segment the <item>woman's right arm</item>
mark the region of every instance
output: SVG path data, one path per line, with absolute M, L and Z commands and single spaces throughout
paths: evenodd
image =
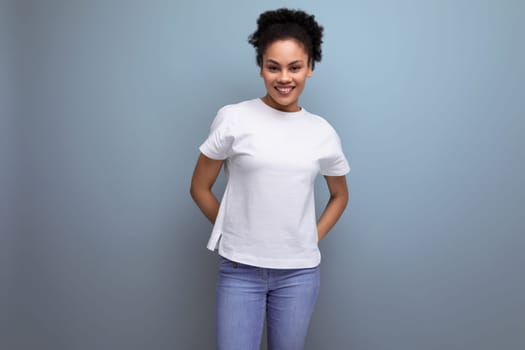
M 225 160 L 217 160 L 209 158 L 201 153 L 196 164 L 192 178 L 190 192 L 193 199 L 201 211 L 212 223 L 215 223 L 219 208 L 219 202 L 211 190 L 219 174 L 224 161 Z

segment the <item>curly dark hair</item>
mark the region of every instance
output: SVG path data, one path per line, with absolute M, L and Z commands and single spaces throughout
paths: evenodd
M 322 57 L 322 52 L 321 48 L 323 32 L 323 27 L 316 22 L 314 15 L 310 15 L 301 10 L 296 10 L 284 8 L 263 12 L 259 17 L 257 21 L 257 30 L 249 36 L 248 42 L 254 46 L 256 50 L 256 61 L 258 66 L 262 67 L 262 57 L 267 47 L 273 42 L 277 40 L 293 38 L 302 44 L 308 56 L 308 58 L 313 70 L 315 66 L 315 62 L 320 62 Z

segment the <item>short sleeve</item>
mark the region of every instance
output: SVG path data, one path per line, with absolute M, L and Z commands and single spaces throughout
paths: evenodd
M 231 118 L 225 110 L 225 108 L 221 108 L 218 112 L 210 128 L 209 134 L 207 138 L 201 145 L 199 149 L 203 154 L 210 158 L 218 160 L 223 160 L 229 157 L 231 153 L 231 150 L 234 138 L 231 125 Z
M 343 152 L 341 141 L 339 137 L 335 131 L 332 131 L 327 140 L 323 149 L 323 153 L 320 160 L 320 171 L 321 175 L 328 176 L 342 176 L 348 174 L 350 171 L 350 166 Z

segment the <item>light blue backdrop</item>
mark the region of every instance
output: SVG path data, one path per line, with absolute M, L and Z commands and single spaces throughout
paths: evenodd
M 6 337 L 10 320 L 7 312 L 9 305 L 13 300 L 10 296 L 15 261 L 14 240 L 16 232 L 15 204 L 16 196 L 16 174 L 15 170 L 16 158 L 16 145 L 17 141 L 15 123 L 16 86 L 14 76 L 15 52 L 15 21 L 13 17 L 14 11 L 14 2 L 0 1 L 0 348 L 4 348 L 3 341 Z
M 314 14 L 325 27 L 324 56 L 300 101 L 309 111 L 325 116 L 338 130 L 353 170 L 349 176 L 350 203 L 346 213 L 321 246 L 323 283 L 306 349 L 441 350 L 516 350 L 525 348 L 524 161 L 525 2 L 508 0 L 476 1 L 189 1 L 9 1 L 2 2 L 0 73 L 17 77 L 2 82 L 1 160 L 2 226 L 2 295 L 2 349 L 102 350 L 107 349 L 212 349 L 216 256 L 204 249 L 211 227 L 189 198 L 188 187 L 199 147 L 217 110 L 220 106 L 265 94 L 247 37 L 255 28 L 255 20 L 261 11 L 282 6 L 299 7 Z M 318 181 L 318 206 L 324 205 L 327 195 L 324 183 Z M 16 133 L 10 117 L 16 115 Z

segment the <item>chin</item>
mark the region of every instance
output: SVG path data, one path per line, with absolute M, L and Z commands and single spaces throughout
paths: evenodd
M 293 105 L 296 101 L 297 103 L 297 99 L 293 98 L 288 98 L 276 97 L 272 96 L 273 101 L 279 105 L 282 106 L 288 106 Z

